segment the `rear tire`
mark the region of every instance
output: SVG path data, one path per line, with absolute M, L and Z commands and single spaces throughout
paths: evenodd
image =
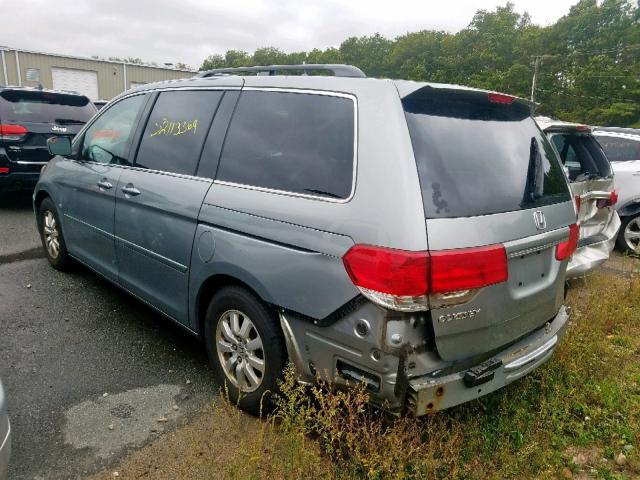
M 640 255 L 640 214 L 636 214 L 636 215 L 623 218 L 616 242 L 618 247 L 621 251 Z
M 256 416 L 270 412 L 274 408 L 273 396 L 278 390 L 278 382 L 281 378 L 287 361 L 286 346 L 275 315 L 253 294 L 240 286 L 229 286 L 221 289 L 212 298 L 206 313 L 204 335 L 209 359 L 219 385 L 224 385 L 230 401 L 246 411 Z
M 41 202 L 38 213 L 38 226 L 42 244 L 47 259 L 53 268 L 62 271 L 68 271 L 72 261 L 68 253 L 61 226 L 58 213 L 52 200 L 48 197 Z

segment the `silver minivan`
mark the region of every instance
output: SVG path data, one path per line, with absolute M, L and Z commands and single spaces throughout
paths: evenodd
M 358 68 L 341 65 L 299 65 L 213 70 L 193 78 L 137 87 L 112 100 L 73 140 L 55 139 L 48 146 L 55 157 L 42 173 L 33 198 L 46 255 L 55 268 L 64 269 L 75 258 L 204 340 L 216 376 L 243 409 L 256 413 L 274 390 L 287 362 L 293 363 L 301 381 L 327 380 L 339 386 L 363 381 L 375 402 L 392 411 L 422 415 L 485 395 L 527 374 L 549 358 L 567 326 L 568 313 L 563 304 L 566 267 L 578 241 L 575 206 L 555 150 L 533 120 L 528 101 L 502 94 L 452 85 L 367 78 Z

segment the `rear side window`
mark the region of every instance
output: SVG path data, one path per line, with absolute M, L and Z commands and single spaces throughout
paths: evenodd
M 426 218 L 437 218 L 475 216 L 527 209 L 569 200 L 570 196 L 565 176 L 553 148 L 530 116 L 528 107 L 517 102 L 509 104 L 490 102 L 486 92 L 436 91 L 430 87 L 425 87 L 404 98 L 403 104 L 417 164 Z
M 604 178 L 608 177 L 612 174 L 610 165 L 606 158 L 602 149 L 593 136 L 582 134 L 554 134 L 551 138 L 554 145 L 560 155 L 560 159 L 569 178 L 573 182 L 578 182 L 598 178 Z
M 283 92 L 245 91 L 241 96 L 228 131 L 217 176 L 218 180 L 251 186 L 324 197 L 344 199 L 350 196 L 353 182 L 355 117 L 353 99 L 338 96 Z
M 618 137 L 598 135 L 597 139 L 604 150 L 609 161 L 615 162 L 635 160 L 640 160 L 640 139 L 636 140 Z
M 171 91 L 160 93 L 145 128 L 136 159 L 136 166 L 149 169 L 181 174 L 194 175 L 206 135 L 223 93 L 219 91 Z
M 84 124 L 96 113 L 96 109 L 87 97 L 82 96 L 36 91 L 7 90 L 0 93 L 0 117 L 3 122 L 10 122 L 57 123 L 61 125 L 68 124 Z

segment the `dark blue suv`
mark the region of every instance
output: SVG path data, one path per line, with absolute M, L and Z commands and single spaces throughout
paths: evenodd
M 23 87 L 0 87 L 0 191 L 30 189 L 36 185 L 41 168 L 52 158 L 47 149 L 47 140 L 52 137 L 59 136 L 73 137 L 96 112 L 96 108 L 87 97 L 75 93 Z

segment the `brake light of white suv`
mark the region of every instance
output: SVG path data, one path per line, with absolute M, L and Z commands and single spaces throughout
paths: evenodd
M 432 302 L 452 304 L 467 301 L 477 289 L 508 280 L 508 265 L 504 245 L 497 244 L 489 246 L 437 251 L 413 252 L 367 245 L 356 245 L 349 250 L 343 258 L 344 265 L 352 281 L 367 298 L 384 307 L 401 311 L 416 311 L 428 309 L 430 294 Z

